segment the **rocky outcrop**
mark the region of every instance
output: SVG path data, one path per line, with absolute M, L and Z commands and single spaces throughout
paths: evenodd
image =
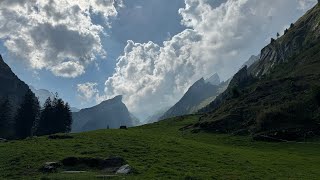
M 127 126 L 129 127 L 134 125 L 133 119 L 128 110 L 126 106 L 122 101 L 122 96 L 118 96 L 112 99 L 107 100 L 94 107 L 83 109 L 78 112 L 73 113 L 73 122 L 72 131 L 75 132 L 91 131 L 92 130 L 112 128 L 117 129 L 121 126 Z

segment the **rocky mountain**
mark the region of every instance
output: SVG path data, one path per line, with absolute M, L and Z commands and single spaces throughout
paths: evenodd
M 245 66 L 233 77 L 227 89 L 205 108 L 201 110 L 204 114 L 200 119 L 198 123 L 194 125 L 194 130 L 203 130 L 207 131 L 240 134 L 251 134 L 255 139 L 264 140 L 276 140 L 280 141 L 289 140 L 299 140 L 319 134 L 320 130 L 320 25 L 320 6 L 318 5 L 310 10 L 287 30 L 283 36 L 277 39 L 272 39 L 270 44 L 261 50 L 261 55 L 259 59 L 249 67 Z
M 218 75 L 216 74 L 206 80 L 202 78 L 196 82 L 192 85 L 181 99 L 163 115 L 160 119 L 165 119 L 177 116 L 185 115 L 195 113 L 200 109 L 204 107 L 214 100 L 220 93 L 224 91 L 227 86 L 228 82 L 226 82 L 220 83 L 220 79 Z
M 0 57 L 0 100 L 2 100 L 5 98 L 9 98 L 10 102 L 15 110 L 20 104 L 24 96 L 29 89 L 28 85 L 26 84 L 22 81 L 13 73 L 11 69 L 3 60 L 1 54 Z
M 4 103 L 3 102 L 7 97 L 10 103 L 10 112 L 9 112 L 11 117 L 8 121 L 2 122 L 2 119 L 0 119 L 1 130 L 0 133 L 0 138 L 13 138 L 14 136 L 14 117 L 16 112 L 23 100 L 25 95 L 29 89 L 28 85 L 26 84 L 22 81 L 14 74 L 9 66 L 5 63 L 0 54 L 0 103 Z
M 100 129 L 114 128 L 118 128 L 121 126 L 127 126 L 129 127 L 135 125 L 134 120 L 128 110 L 126 106 L 122 101 L 122 96 L 118 96 L 112 99 L 107 100 L 94 107 L 83 109 L 78 112 L 73 113 L 73 121 L 72 132 L 79 132 L 95 130 Z
M 208 82 L 213 85 L 219 85 L 221 83 L 219 75 L 217 73 L 213 74 L 213 75 L 204 81 Z

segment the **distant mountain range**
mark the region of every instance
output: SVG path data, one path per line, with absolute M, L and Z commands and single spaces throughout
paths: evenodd
M 126 106 L 122 101 L 122 96 L 118 96 L 112 99 L 107 100 L 94 107 L 83 109 L 78 112 L 73 113 L 73 123 L 72 132 L 79 132 L 110 128 L 114 129 L 115 128 L 120 128 L 120 126 L 125 126 L 129 127 L 137 125 L 138 121 L 128 110 Z

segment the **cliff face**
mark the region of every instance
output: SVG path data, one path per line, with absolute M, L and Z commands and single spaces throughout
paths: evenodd
M 92 130 L 111 128 L 118 128 L 121 126 L 133 126 L 134 124 L 132 117 L 129 112 L 126 106 L 122 101 L 122 96 L 118 96 L 114 98 L 103 102 L 96 106 L 87 109 L 83 109 L 78 112 L 73 113 L 73 126 L 72 131 L 75 132 L 91 131 Z
M 271 42 L 271 43 L 261 50 L 261 55 L 259 61 L 251 66 L 249 70 L 251 74 L 257 77 L 260 77 L 269 73 L 271 69 L 280 64 L 289 61 L 291 57 L 300 53 L 313 46 L 318 43 L 320 35 L 320 30 L 319 15 L 317 14 L 319 10 L 319 6 L 317 6 L 308 11 L 306 15 L 301 18 L 288 29 L 283 36 L 278 39 Z

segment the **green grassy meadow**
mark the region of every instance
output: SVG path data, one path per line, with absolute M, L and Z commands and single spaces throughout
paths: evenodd
M 320 141 L 315 140 L 307 143 L 269 143 L 252 141 L 250 137 L 208 133 L 202 132 L 194 134 L 188 131 L 183 132 L 178 130 L 198 120 L 198 116 L 189 116 L 171 119 L 152 124 L 125 130 L 101 130 L 87 133 L 73 134 L 74 139 L 56 140 L 50 140 L 46 137 L 40 137 L 18 141 L 12 141 L 5 143 L 0 143 L 0 179 L 99 179 L 97 175 L 104 175 L 102 171 L 89 171 L 78 174 L 66 174 L 61 171 L 53 174 L 43 174 L 38 170 L 45 162 L 58 161 L 68 157 L 94 157 L 107 158 L 111 156 L 122 156 L 135 169 L 131 175 L 105 178 L 100 179 L 212 179 L 320 179 Z

